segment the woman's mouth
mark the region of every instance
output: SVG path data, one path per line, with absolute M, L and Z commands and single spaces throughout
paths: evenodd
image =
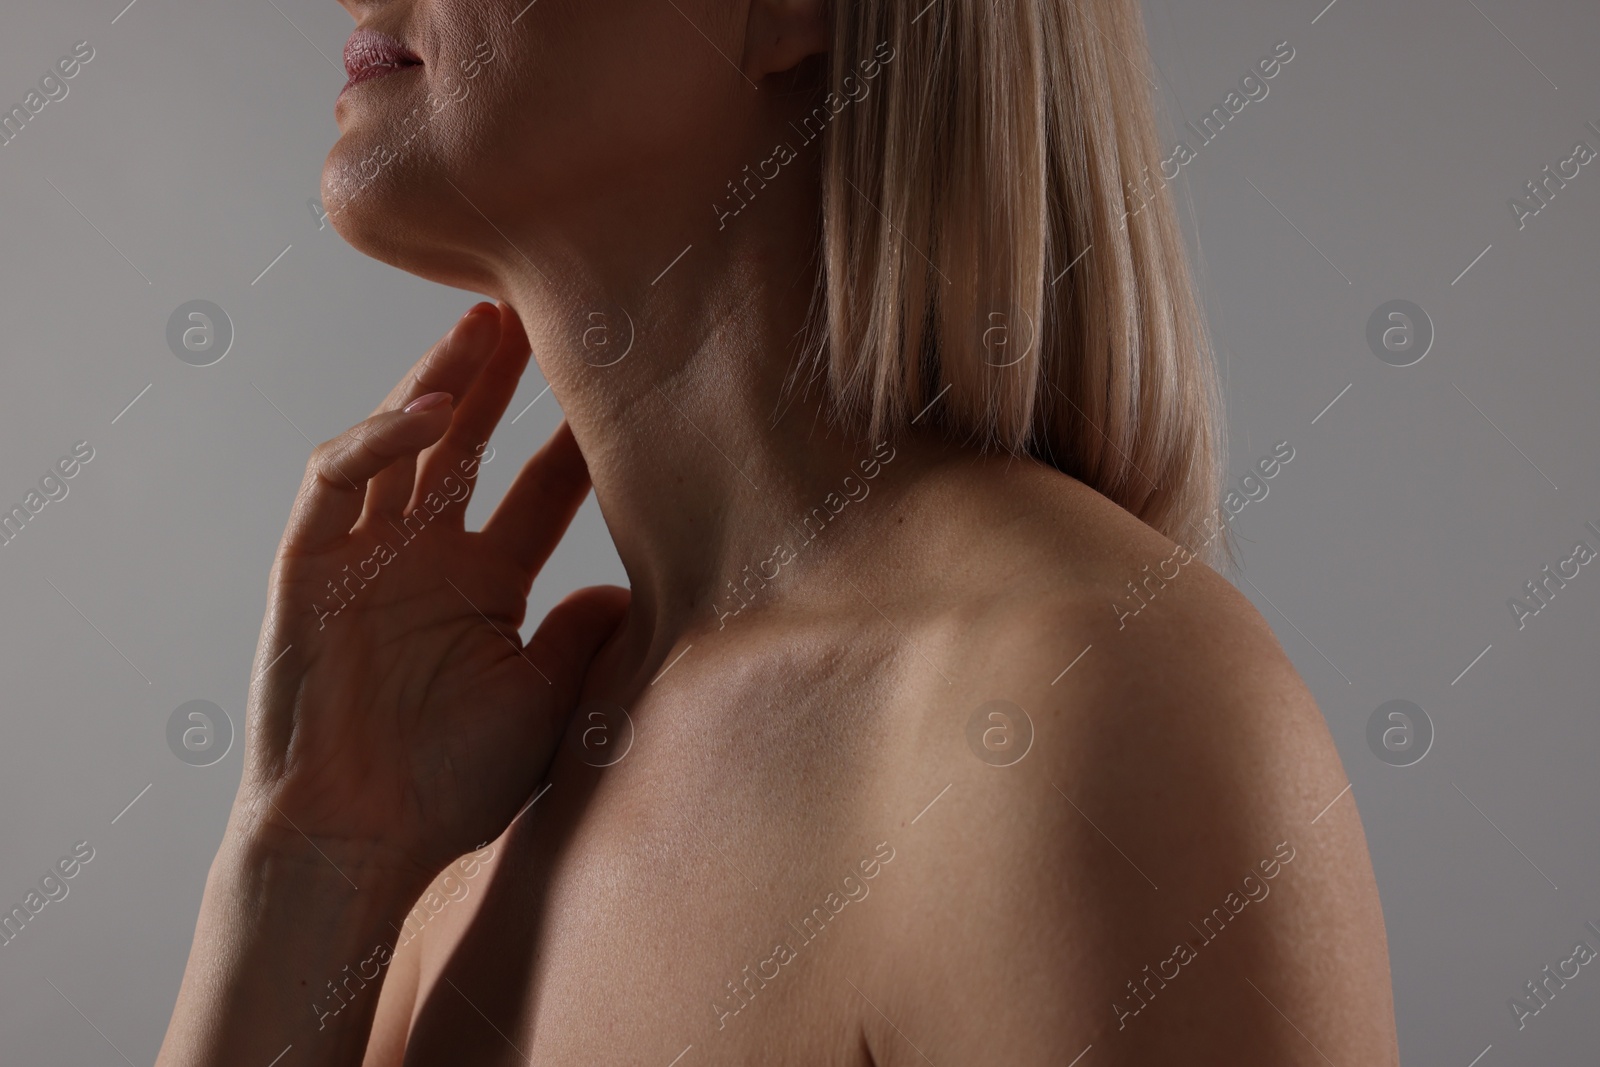
M 398 40 L 378 31 L 369 29 L 357 29 L 348 40 L 343 55 L 345 69 L 349 79 L 341 91 L 341 96 L 353 86 L 362 82 L 372 80 L 400 70 L 423 65 L 423 61 Z

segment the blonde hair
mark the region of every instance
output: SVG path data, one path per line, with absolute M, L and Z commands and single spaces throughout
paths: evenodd
M 825 377 L 835 413 L 881 440 L 917 420 L 982 448 L 1031 454 L 1087 484 L 1175 541 L 1218 506 L 1221 449 L 1214 369 L 1174 206 L 1163 182 L 1150 175 L 1162 160 L 1148 81 L 1145 36 L 1136 0 L 836 0 L 826 112 L 819 284 L 809 331 L 814 372 Z

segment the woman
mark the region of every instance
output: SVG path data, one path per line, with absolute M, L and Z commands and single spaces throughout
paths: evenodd
M 1319 712 L 1261 617 L 1203 561 L 1222 546 L 1210 368 L 1169 199 L 1145 171 L 1159 159 L 1133 0 L 514 0 L 342 0 L 358 22 L 323 187 L 330 217 L 356 248 L 418 275 L 497 298 L 470 310 L 364 423 L 315 450 L 276 560 L 251 699 L 245 776 L 207 890 L 161 1065 L 894 1064 L 1396 1063 L 1383 922 L 1354 800 Z M 568 418 L 478 533 L 463 529 L 464 499 L 532 350 Z M 592 483 L 631 586 L 575 592 L 521 641 L 524 598 Z

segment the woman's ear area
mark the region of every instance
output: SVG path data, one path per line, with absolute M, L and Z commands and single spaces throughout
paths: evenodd
M 827 0 L 750 0 L 743 60 L 744 71 L 751 80 L 757 82 L 769 75 L 791 70 L 808 58 L 828 51 L 831 37 Z

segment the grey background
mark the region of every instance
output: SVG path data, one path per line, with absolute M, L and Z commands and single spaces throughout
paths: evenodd
M 1594 713 L 1600 567 L 1588 567 L 1520 632 L 1505 602 L 1600 520 L 1594 255 L 1600 232 L 1600 161 L 1587 167 L 1520 233 L 1506 201 L 1581 138 L 1600 149 L 1600 8 L 1587 0 L 1308 0 L 1146 1 L 1162 99 L 1175 125 L 1215 107 L 1255 61 L 1287 38 L 1297 56 L 1179 178 L 1225 381 L 1235 479 L 1284 439 L 1297 455 L 1241 517 L 1242 588 L 1266 615 L 1317 697 L 1348 768 L 1367 828 L 1387 916 L 1403 1057 L 1409 1065 L 1593 1064 L 1600 970 L 1590 966 L 1518 1034 L 1506 1002 L 1600 919 L 1600 726 Z M 97 55 L 0 155 L 0 304 L 5 360 L 0 405 L 0 503 L 10 506 L 77 440 L 89 440 L 96 456 L 1 555 L 0 903 L 9 909 L 74 841 L 88 839 L 96 857 L 0 956 L 0 1025 L 8 1064 L 151 1063 L 176 992 L 204 880 L 240 770 L 239 745 L 211 768 L 184 765 L 165 746 L 167 716 L 188 699 L 213 699 L 239 723 L 272 554 L 310 446 L 365 416 L 398 375 L 475 300 L 362 258 L 312 216 L 350 18 L 330 0 L 277 0 L 228 5 L 116 0 L 8 6 L 0 20 L 0 103 L 11 104 L 82 38 Z M 533 619 L 573 586 L 623 578 L 591 501 L 534 592 Z M 1429 356 L 1403 370 L 1380 363 L 1364 343 L 1368 314 L 1396 297 L 1420 303 L 1438 330 Z M 229 356 L 207 369 L 180 363 L 163 339 L 168 314 L 195 297 L 224 306 L 238 333 Z M 1432 752 L 1411 768 L 1385 765 L 1366 746 L 1368 715 L 1396 697 L 1422 705 L 1437 731 Z M 469 519 L 480 519 L 560 416 L 549 394 L 499 434 Z M 545 386 L 531 368 L 510 410 L 520 412 Z

